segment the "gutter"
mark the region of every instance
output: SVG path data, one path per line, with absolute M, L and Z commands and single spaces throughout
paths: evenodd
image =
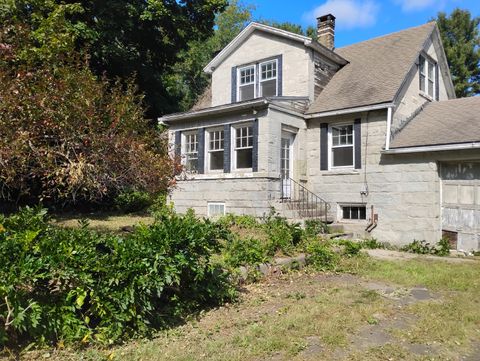
M 197 111 L 172 114 L 157 118 L 158 122 L 167 124 L 171 122 L 176 121 L 187 119 L 192 119 L 221 114 L 255 108 L 262 107 L 266 106 L 270 102 L 267 100 L 262 98 L 257 100 L 240 103 L 236 103 L 223 105 L 217 107 L 202 109 Z
M 315 113 L 307 114 L 304 115 L 305 119 L 319 118 L 347 114 L 359 112 L 366 112 L 370 111 L 375 110 L 390 108 L 394 107 L 394 103 L 382 103 L 373 105 L 358 107 L 331 111 Z
M 480 142 L 473 142 L 469 143 L 446 144 L 442 145 L 421 146 L 413 147 L 407 147 L 390 149 L 386 149 L 381 152 L 384 154 L 405 154 L 414 153 L 429 152 L 446 151 L 463 150 L 476 149 L 480 149 Z

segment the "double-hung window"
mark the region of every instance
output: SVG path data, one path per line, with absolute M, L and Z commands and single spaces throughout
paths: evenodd
M 219 129 L 216 130 L 212 130 L 208 132 L 208 158 L 209 170 L 224 170 L 224 131 Z
M 426 94 L 432 98 L 436 97 L 435 90 L 436 88 L 435 83 L 436 73 L 435 75 L 436 68 L 436 64 L 432 61 L 428 59 L 424 56 L 420 55 L 419 60 L 419 80 L 420 84 L 419 85 L 420 91 Z
M 184 144 L 183 151 L 185 159 L 185 167 L 187 171 L 192 172 L 196 172 L 198 169 L 198 140 L 196 132 L 189 132 L 184 134 Z
M 256 91 L 255 87 L 256 79 L 255 69 L 255 65 L 250 65 L 238 69 L 238 74 L 239 78 L 238 95 L 238 100 L 241 101 L 252 99 L 256 97 Z
M 266 97 L 277 96 L 277 89 L 278 85 L 277 76 L 277 64 L 278 64 L 277 60 L 272 60 L 266 62 L 260 63 L 260 96 Z
M 252 168 L 253 158 L 253 129 L 252 125 L 242 125 L 234 128 L 234 167 L 237 169 L 241 169 Z
M 331 125 L 331 168 L 340 167 L 354 167 L 354 132 L 352 123 L 347 125 Z

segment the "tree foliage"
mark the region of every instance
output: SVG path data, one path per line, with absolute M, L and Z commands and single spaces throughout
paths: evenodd
M 162 114 L 178 110 L 177 99 L 165 85 L 164 77 L 171 72 L 171 68 L 177 61 L 178 53 L 186 49 L 189 41 L 204 40 L 212 34 L 215 14 L 224 9 L 227 0 L 185 0 L 181 1 L 159 0 L 112 0 L 108 1 L 90 0 L 10 0 L 5 6 L 0 8 L 0 19 L 15 19 L 27 25 L 36 43 L 34 47 L 48 52 L 56 47 L 69 47 L 73 42 L 77 50 L 89 49 L 91 69 L 98 75 L 105 75 L 113 81 L 118 77 L 123 80 L 131 79 L 133 75 L 140 90 L 144 93 L 149 117 L 153 118 Z
M 56 48 L 45 46 L 50 50 L 41 51 L 43 44 L 34 40 L 38 35 L 22 24 L 7 22 L 0 29 L 0 92 L 2 96 L 0 104 L 0 199 L 18 203 L 43 201 L 47 204 L 63 205 L 106 201 L 125 189 L 134 189 L 156 192 L 166 191 L 175 172 L 175 163 L 168 157 L 166 141 L 158 132 L 150 127 L 144 117 L 142 98 L 133 82 L 112 84 L 103 78 L 98 78 L 92 74 L 86 61 L 77 54 L 66 52 L 68 40 Z M 30 53 L 40 55 L 34 62 L 25 55 Z M 48 61 L 51 57 L 62 61 Z
M 457 97 L 465 97 L 480 94 L 480 33 L 479 31 L 480 17 L 472 17 L 469 11 L 456 8 L 449 16 L 442 12 L 438 14 L 437 22 L 441 35 L 449 65 Z

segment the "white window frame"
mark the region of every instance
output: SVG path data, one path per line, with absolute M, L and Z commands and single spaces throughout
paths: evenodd
M 231 161 L 232 169 L 235 170 L 243 170 L 243 171 L 247 170 L 252 170 L 253 164 L 253 144 L 254 140 L 253 127 L 253 123 L 239 123 L 241 124 L 236 124 L 232 125 L 231 130 L 232 128 L 231 135 Z M 236 137 L 237 129 L 244 128 L 246 127 L 251 127 L 252 133 L 251 135 L 252 139 L 252 145 L 250 146 L 237 148 L 236 143 Z M 237 150 L 241 150 L 243 149 L 252 149 L 252 167 L 248 168 L 238 168 L 237 165 Z
M 278 81 L 278 59 L 272 59 L 270 60 L 264 61 L 259 64 L 259 87 L 258 85 L 259 91 L 259 97 L 263 96 L 262 91 L 262 82 L 269 81 L 275 79 L 276 89 L 275 96 L 278 96 L 278 90 L 279 86 Z M 270 78 L 266 79 L 262 79 L 262 65 L 267 64 L 269 63 L 274 63 L 275 65 L 275 77 Z
M 343 123 L 339 123 L 329 124 L 328 129 L 328 160 L 329 170 L 354 169 L 355 165 L 355 128 L 353 122 L 347 122 Z M 343 145 L 333 146 L 333 129 L 331 128 L 337 127 L 341 127 L 344 126 L 352 126 L 352 145 Z M 333 166 L 333 148 L 340 148 L 342 147 L 352 147 L 352 165 L 344 166 Z
M 198 167 L 199 149 L 199 145 L 198 132 L 199 131 L 196 130 L 192 131 L 188 131 L 182 132 L 182 146 L 181 150 L 182 158 L 182 163 L 185 167 L 187 165 L 189 154 L 193 154 L 195 153 L 187 152 L 188 145 L 187 141 L 188 137 L 193 136 L 195 136 L 197 145 L 196 149 L 197 159 L 197 165 Z M 189 170 L 186 171 L 190 172 Z
M 210 154 L 213 152 L 225 152 L 225 135 L 224 128 L 222 127 L 217 127 L 213 128 L 210 128 L 206 129 L 205 143 L 206 161 L 206 170 L 210 173 L 220 173 L 224 172 L 224 168 L 220 169 L 213 170 L 209 168 L 211 167 Z M 223 132 L 223 147 L 222 149 L 214 150 L 210 150 L 210 143 L 211 133 L 216 132 L 218 131 Z
M 419 83 L 419 92 L 423 95 L 427 97 L 432 100 L 436 99 L 436 70 L 437 72 L 436 65 L 437 63 L 430 57 L 426 54 L 422 53 L 419 57 L 419 65 L 418 69 Z M 421 90 L 420 85 L 420 80 L 422 74 L 425 80 L 424 81 L 424 87 L 425 91 Z M 429 81 L 432 81 L 433 85 L 432 94 L 429 94 Z M 432 79 L 429 78 L 429 71 L 428 71 L 430 64 L 432 67 Z M 421 62 L 422 58 L 424 62 L 423 67 L 423 72 L 421 72 Z
M 221 217 L 222 215 L 226 215 L 226 206 L 225 202 L 207 202 L 207 216 L 210 217 Z M 218 214 L 212 215 L 211 212 L 210 207 L 213 206 L 223 206 L 223 214 Z
M 240 88 L 243 86 L 249 85 L 253 84 L 254 88 L 254 95 L 253 99 L 257 98 L 257 69 L 256 64 L 248 64 L 237 69 L 237 85 L 236 83 L 237 89 L 237 101 L 242 101 L 240 98 Z M 241 84 L 241 71 L 248 68 L 252 68 L 254 77 L 253 83 L 243 84 Z
M 367 209 L 367 205 L 364 203 L 341 203 L 343 204 L 338 204 L 338 219 L 342 221 L 351 222 L 363 222 L 367 220 L 368 218 Z M 343 218 L 343 211 L 344 207 L 350 207 L 365 208 L 365 219 L 361 218 L 355 219 L 347 218 Z

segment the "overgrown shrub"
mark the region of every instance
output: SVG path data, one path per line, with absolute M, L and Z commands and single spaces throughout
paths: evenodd
M 450 251 L 450 245 L 448 239 L 442 238 L 436 245 L 432 245 L 424 240 L 421 241 L 415 240 L 411 243 L 405 246 L 401 247 L 401 250 L 407 252 L 419 254 L 428 254 L 440 256 L 445 256 L 449 255 Z
M 124 237 L 107 234 L 99 234 L 88 229 L 85 224 L 77 229 L 61 229 L 50 225 L 44 211 L 26 208 L 8 218 L 0 217 L 0 329 L 0 344 L 29 342 L 46 343 L 62 341 L 68 343 L 80 341 L 86 343 L 93 341 L 107 344 L 136 335 L 146 335 L 188 313 L 205 306 L 216 305 L 236 295 L 226 273 L 213 264 L 209 258 L 220 249 L 218 239 L 224 236 L 221 227 L 207 220 L 199 220 L 191 213 L 181 217 L 167 209 L 157 215 L 157 220 L 150 226 L 137 226 L 132 234 Z
M 120 210 L 127 213 L 136 212 L 144 210 L 153 204 L 153 196 L 148 193 L 149 192 L 134 190 L 126 190 L 119 193 L 115 198 L 115 206 Z
M 379 242 L 374 238 L 370 238 L 368 239 L 364 239 L 361 243 L 363 248 L 368 249 L 383 249 L 386 247 L 385 243 Z
M 253 238 L 240 239 L 239 237 L 233 236 L 227 243 L 224 253 L 226 264 L 232 267 L 238 267 L 244 265 L 257 265 L 268 261 L 267 253 L 263 243 L 257 239 Z
M 305 232 L 307 236 L 312 236 L 310 237 L 316 236 L 320 234 L 324 234 L 329 233 L 329 228 L 327 224 L 326 223 L 316 219 L 309 219 L 305 220 Z
M 338 242 L 342 247 L 343 245 L 343 251 L 344 255 L 351 256 L 355 256 L 359 254 L 362 248 L 362 244 L 358 242 L 354 242 L 350 240 L 341 240 Z
M 340 256 L 332 249 L 331 245 L 326 242 L 322 242 L 317 240 L 318 241 L 312 241 L 307 244 L 306 251 L 309 255 L 307 260 L 309 265 L 310 265 L 315 269 L 320 271 L 324 271 L 335 270 L 340 260 Z

